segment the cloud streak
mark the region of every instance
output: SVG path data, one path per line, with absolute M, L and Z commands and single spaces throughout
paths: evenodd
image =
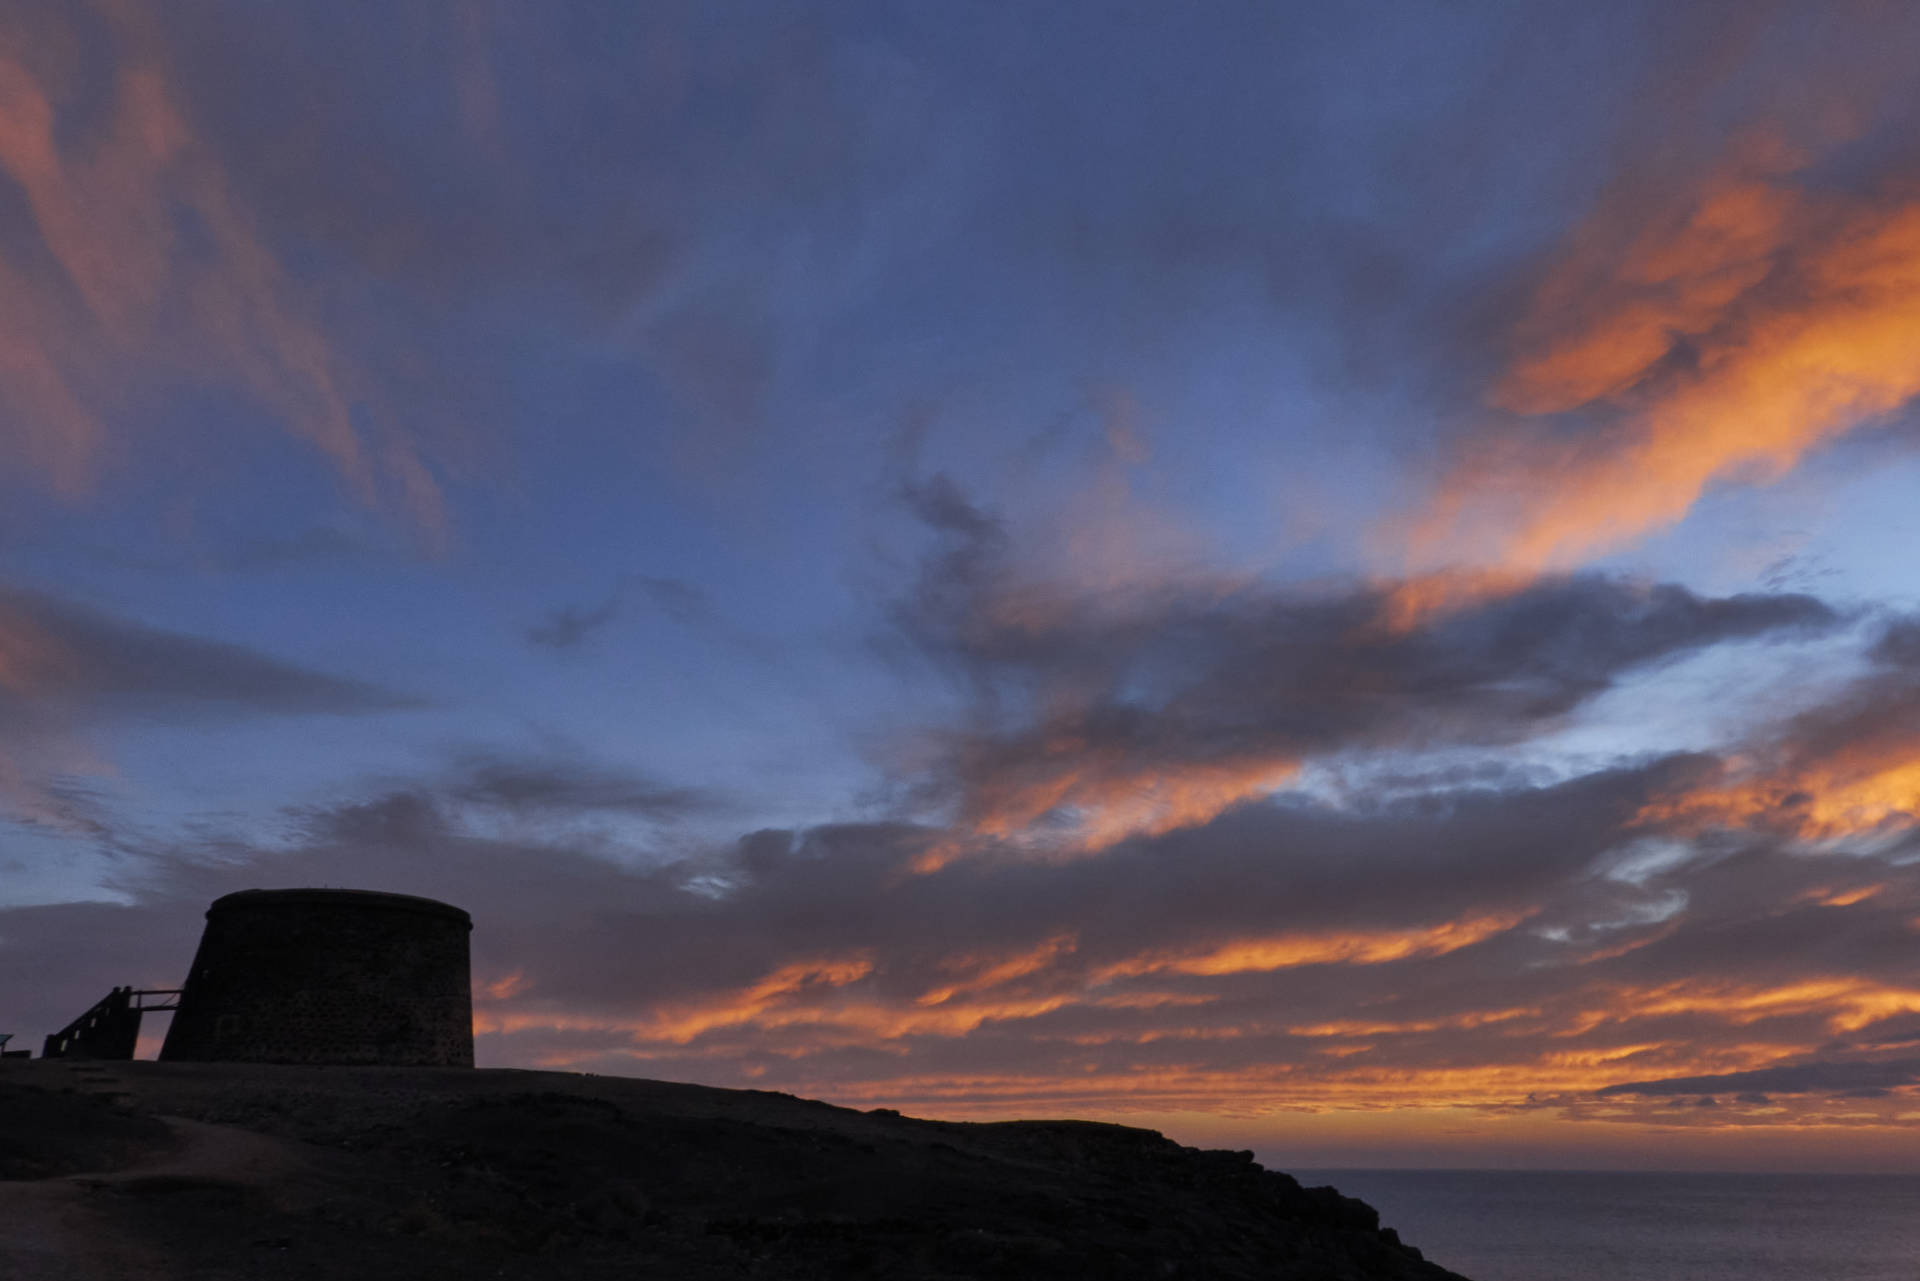
M 621 814 L 662 821 L 671 821 L 713 808 L 717 799 L 701 790 L 668 785 L 653 778 L 564 758 L 524 759 L 474 752 L 461 758 L 457 780 L 443 792 L 448 798 L 459 803 L 524 814 Z
M 304 668 L 239 645 L 146 626 L 34 591 L 0 586 L 0 792 L 20 816 L 70 827 L 76 812 L 56 780 L 60 774 L 100 774 L 111 770 L 92 748 L 93 732 L 106 723 L 133 718 L 179 724 L 264 717 L 371 714 L 420 708 L 421 701 L 371 684 Z
M 554 650 L 572 649 L 622 616 L 630 592 L 638 592 L 650 607 L 683 626 L 695 626 L 713 621 L 714 611 L 705 591 L 683 580 L 661 576 L 625 575 L 601 604 L 592 607 L 560 606 L 526 631 L 528 643 Z
M 1896 1088 L 1920 1085 L 1920 1059 L 1907 1058 L 1877 1062 L 1818 1062 L 1715 1075 L 1622 1083 L 1596 1092 L 1601 1098 L 1623 1095 L 1649 1096 L 1714 1095 L 1725 1093 L 1781 1094 L 1845 1094 L 1860 1097 L 1876 1097 Z
M 54 704 L 98 716 L 133 711 L 190 719 L 198 716 L 249 715 L 348 714 L 388 711 L 420 706 L 415 700 L 363 683 L 331 676 L 279 661 L 242 646 L 151 628 L 22 588 L 0 588 L 0 697 L 22 712 L 31 704 Z

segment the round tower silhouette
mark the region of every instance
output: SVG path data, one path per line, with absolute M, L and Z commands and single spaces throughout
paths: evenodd
M 162 1060 L 322 1064 L 473 1066 L 469 948 L 470 918 L 466 911 L 429 899 L 359 889 L 244 890 L 215 900 L 160 1054 Z

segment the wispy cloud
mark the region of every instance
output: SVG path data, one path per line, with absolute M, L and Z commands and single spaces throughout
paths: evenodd
M 714 808 L 717 798 L 702 790 L 668 784 L 647 776 L 597 766 L 585 761 L 553 756 L 529 758 L 479 752 L 462 755 L 457 778 L 443 789 L 441 794 L 456 802 L 508 811 L 546 815 L 619 813 L 644 818 L 669 821 Z
M 290 272 L 182 102 L 165 43 L 149 18 L 132 8 L 43 10 L 10 28 L 0 51 L 0 166 L 23 195 L 33 238 L 9 237 L 0 254 L 0 394 L 10 402 L 6 463 L 35 468 L 70 496 L 89 489 L 115 446 L 124 446 L 140 389 L 178 379 L 240 385 L 280 427 L 320 449 L 362 499 L 392 498 L 434 537 L 445 531 L 441 490 L 422 452 L 392 422 L 369 423 L 354 407 L 371 394 L 354 364 L 328 337 L 309 288 Z M 68 53 L 90 40 L 111 51 L 110 72 L 97 82 L 81 75 Z
M 603 602 L 589 607 L 567 605 L 556 608 L 526 632 L 529 643 L 554 650 L 572 649 L 622 616 L 629 596 L 637 592 L 647 605 L 679 624 L 693 626 L 714 622 L 714 611 L 706 592 L 681 578 L 633 574 L 622 576 Z
M 528 641 L 535 645 L 556 650 L 572 649 L 619 617 L 622 605 L 617 592 L 599 605 L 591 608 L 562 606 L 528 629 L 526 635 Z

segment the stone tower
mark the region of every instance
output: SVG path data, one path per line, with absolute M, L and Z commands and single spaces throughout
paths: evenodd
M 473 1066 L 469 953 L 470 916 L 461 909 L 426 898 L 361 890 L 288 889 L 242 891 L 219 898 L 208 908 L 206 927 L 159 1057 L 163 1060 L 323 1064 Z

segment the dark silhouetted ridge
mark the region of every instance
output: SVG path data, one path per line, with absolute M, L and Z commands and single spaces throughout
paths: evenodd
M 1401 1242 L 1365 1203 L 1260 1167 L 1250 1153 L 1189 1149 L 1148 1130 L 1083 1121 L 941 1122 L 845 1109 L 780 1094 L 549 1072 L 204 1063 L 75 1063 L 9 1061 L 0 1076 L 0 1191 L 0 1224 L 48 1223 L 50 1197 L 91 1227 L 63 1244 L 77 1275 L 112 1278 L 539 1278 L 812 1279 L 1111 1278 L 1115 1281 L 1460 1281 Z M 0 1256 L 17 1245 L 6 1234 L 42 1230 L 0 1226 Z M 27 1151 L 11 1136 L 32 1133 Z

